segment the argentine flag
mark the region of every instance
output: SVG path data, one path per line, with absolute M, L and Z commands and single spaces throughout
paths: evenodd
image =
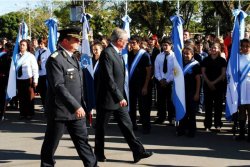
M 244 33 L 245 25 L 244 20 L 247 16 L 247 15 L 244 11 L 237 9 L 233 11 L 235 18 L 234 26 L 232 38 L 233 39 L 232 43 L 232 47 L 229 61 L 228 62 L 228 66 L 226 72 L 227 78 L 227 82 L 226 103 L 226 117 L 229 121 L 231 118 L 232 114 L 236 113 L 238 109 L 240 93 L 239 88 L 240 90 L 239 75 L 239 57 L 240 39 L 244 39 Z
M 55 52 L 57 48 L 56 49 L 57 41 L 57 21 L 58 23 L 57 19 L 53 18 L 51 18 L 47 20 L 46 19 L 45 23 L 49 30 L 48 45 L 48 49 L 50 50 L 50 54 L 51 53 Z
M 185 115 L 186 111 L 185 96 L 185 87 L 183 69 L 182 57 L 183 39 L 183 28 L 182 26 L 184 22 L 180 16 L 173 16 L 169 19 L 172 21 L 173 25 L 172 32 L 173 50 L 175 54 L 174 63 L 174 81 L 172 95 L 173 99 L 173 103 L 175 107 L 176 113 L 176 121 L 180 121 Z
M 127 97 L 128 103 L 129 106 L 129 78 L 128 63 L 128 49 L 126 46 L 126 48 L 122 50 L 122 55 L 124 60 L 125 66 L 125 80 L 124 89 Z M 129 39 L 130 37 L 130 25 L 129 25 L 131 21 L 131 18 L 127 15 L 126 15 L 122 18 L 123 22 L 123 29 L 127 32 L 128 36 Z
M 86 91 L 86 96 L 87 111 L 90 112 L 95 106 L 95 102 L 94 83 L 94 72 L 92 63 L 92 59 L 90 50 L 90 46 L 88 38 L 89 24 L 88 20 L 92 17 L 88 14 L 83 13 L 81 21 L 83 25 L 82 30 L 82 43 L 81 54 L 82 52 L 81 59 L 81 66 L 83 70 L 84 74 L 84 81 L 87 88 Z
M 16 72 L 17 56 L 19 48 L 19 42 L 23 39 L 27 39 L 28 37 L 28 27 L 27 25 L 23 20 L 19 27 L 19 29 L 16 40 L 12 58 L 11 65 L 9 73 L 8 83 L 7 87 L 6 100 L 9 100 L 15 96 L 16 96 Z

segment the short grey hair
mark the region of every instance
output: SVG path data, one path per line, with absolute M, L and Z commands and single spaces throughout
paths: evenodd
M 112 43 L 118 42 L 116 41 L 119 39 L 124 39 L 128 37 L 127 32 L 126 31 L 122 29 L 117 27 L 117 28 L 114 29 L 111 35 L 110 39 Z

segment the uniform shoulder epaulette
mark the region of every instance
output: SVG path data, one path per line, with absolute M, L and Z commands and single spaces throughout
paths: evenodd
M 58 55 L 58 51 L 54 52 L 51 56 L 52 58 L 56 58 Z

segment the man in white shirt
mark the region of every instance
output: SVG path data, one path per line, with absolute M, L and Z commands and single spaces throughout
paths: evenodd
M 165 37 L 161 40 L 163 52 L 157 55 L 155 62 L 155 77 L 157 81 L 157 99 L 158 119 L 153 123 L 157 124 L 161 124 L 165 121 L 166 117 L 166 105 L 167 103 L 168 115 L 168 120 L 171 126 L 172 125 L 173 125 L 172 121 L 174 116 L 175 111 L 171 96 L 172 96 L 172 85 L 174 77 L 174 58 L 175 56 L 173 51 L 172 50 L 172 42 L 170 38 Z

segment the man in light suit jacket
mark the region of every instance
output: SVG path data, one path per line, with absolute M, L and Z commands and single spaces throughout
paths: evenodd
M 133 128 L 131 120 L 128 111 L 127 97 L 126 97 L 124 88 L 125 76 L 125 68 L 124 61 L 120 53 L 127 43 L 128 37 L 127 32 L 119 28 L 116 28 L 112 33 L 111 38 L 111 42 L 109 45 L 102 53 L 99 60 L 99 72 L 96 79 L 97 84 L 96 87 L 96 104 L 97 111 L 96 122 L 95 145 L 95 152 L 97 160 L 103 162 L 107 160 L 104 154 L 104 141 L 105 129 L 108 123 L 111 114 L 113 114 L 117 122 L 120 129 L 133 153 L 134 163 L 138 163 L 141 159 L 150 157 L 152 154 L 152 152 L 147 152 L 144 148 L 140 141 L 137 140 L 133 132 Z

